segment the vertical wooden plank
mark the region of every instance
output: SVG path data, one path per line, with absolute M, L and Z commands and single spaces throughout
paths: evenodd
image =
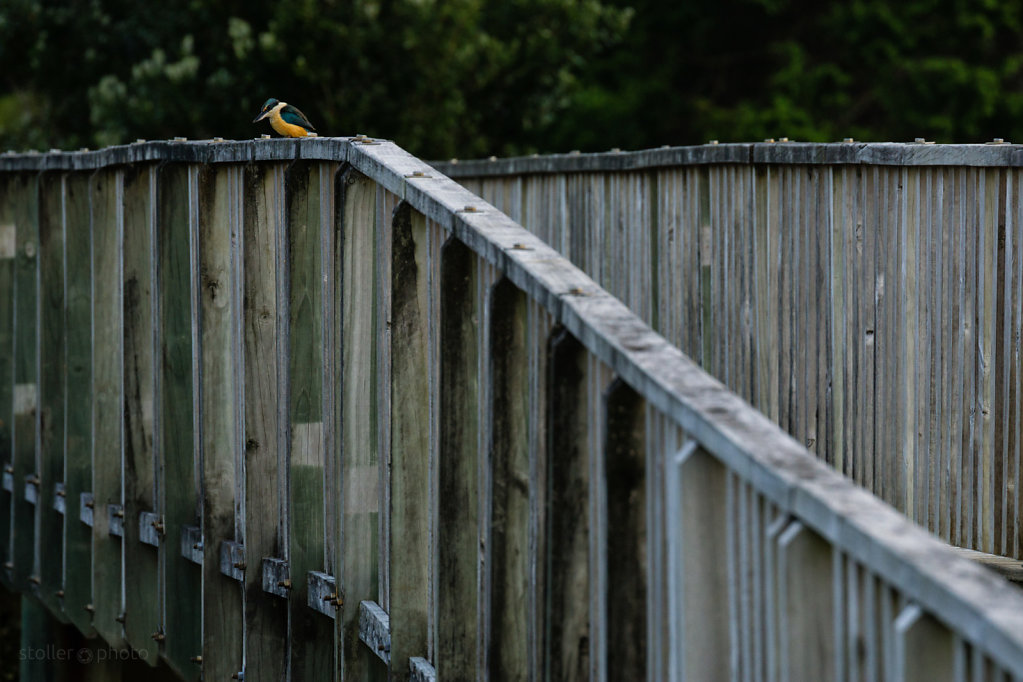
M 645 678 L 647 662 L 646 602 L 647 576 L 645 461 L 645 404 L 633 389 L 619 379 L 614 381 L 605 393 L 606 426 L 605 439 L 605 464 L 607 512 L 607 590 L 605 597 L 607 607 L 607 679 Z
M 64 577 L 64 609 L 71 621 L 86 635 L 92 632 L 91 616 L 84 608 L 91 600 L 92 549 L 91 529 L 79 521 L 79 503 L 82 493 L 92 491 L 92 459 L 91 455 L 93 394 L 88 388 L 93 384 L 92 359 L 92 232 L 90 208 L 90 173 L 73 173 L 68 178 L 66 188 L 66 316 L 67 370 L 65 419 L 66 423 L 66 448 L 64 538 L 66 562 Z
M 429 463 L 430 441 L 429 291 L 430 277 L 428 262 L 426 218 L 403 203 L 395 211 L 392 223 L 391 421 L 390 570 L 389 609 L 391 632 L 392 679 L 403 678 L 405 661 L 414 656 L 426 656 L 428 652 L 430 539 L 429 509 L 430 477 Z
M 122 588 L 123 567 L 121 538 L 109 533 L 110 521 L 106 505 L 123 503 L 122 464 L 123 371 L 122 366 L 123 322 L 122 286 L 123 208 L 123 169 L 103 169 L 92 176 L 93 268 L 93 395 L 92 490 L 94 498 L 94 521 L 92 529 L 93 561 L 92 603 L 95 629 L 112 646 L 123 646 L 123 629 L 119 619 L 123 611 Z
M 954 660 L 955 638 L 952 632 L 925 613 L 917 605 L 910 605 L 903 609 L 894 621 L 895 637 L 896 674 L 895 679 L 901 682 L 925 681 L 956 680 Z
M 673 613 L 671 619 L 671 680 L 692 681 L 726 678 L 733 644 L 726 605 L 729 601 L 728 574 L 723 568 L 727 563 L 727 542 L 725 504 L 727 479 L 725 467 L 691 440 L 672 458 L 668 468 L 668 480 L 669 599 Z
M 237 581 L 221 572 L 221 544 L 238 538 L 236 506 L 237 457 L 243 444 L 239 442 L 240 408 L 238 392 L 240 381 L 236 361 L 241 353 L 237 325 L 241 303 L 235 292 L 235 277 L 239 277 L 236 249 L 241 237 L 239 206 L 241 168 L 227 165 L 202 167 L 199 177 L 199 266 L 201 275 L 199 305 L 200 321 L 200 414 L 202 474 L 203 582 L 203 679 L 227 679 L 242 670 L 244 612 L 241 587 Z
M 440 446 L 437 545 L 438 558 L 437 629 L 437 669 L 439 679 L 476 679 L 478 616 L 476 605 L 478 597 L 477 574 L 479 527 L 477 453 L 479 425 L 478 405 L 480 397 L 478 391 L 479 306 L 475 295 L 478 272 L 476 255 L 453 238 L 444 247 L 441 255 L 440 388 Z
M 36 474 L 36 424 L 38 404 L 37 372 L 38 366 L 38 252 L 39 246 L 38 223 L 38 174 L 18 174 L 13 184 L 13 215 L 15 227 L 16 251 L 14 274 L 14 370 L 13 475 L 11 547 L 9 557 L 10 564 L 4 567 L 11 572 L 11 579 L 15 589 L 28 590 L 32 586 L 27 581 L 33 570 L 35 538 L 35 507 L 24 500 L 24 482 L 27 476 Z
M 155 217 L 156 167 L 147 165 L 126 168 L 124 178 L 123 310 L 124 328 L 124 494 L 125 634 L 127 642 L 152 665 L 157 665 L 160 646 L 154 636 L 161 632 L 162 591 L 159 584 L 157 548 L 142 542 L 140 534 L 141 513 L 156 511 L 156 453 L 154 449 L 155 408 L 156 262 Z
M 40 176 L 39 236 L 40 298 L 38 383 L 39 389 L 38 438 L 39 448 L 35 472 L 37 541 L 34 575 L 41 580 L 35 594 L 54 616 L 63 618 L 62 608 L 57 593 L 63 589 L 63 541 L 62 518 L 53 508 L 55 484 L 64 480 L 65 323 L 64 316 L 64 173 L 47 172 Z M 28 480 L 15 478 L 15 491 L 27 492 Z
M 198 265 L 198 241 L 197 186 L 198 168 L 169 163 L 159 168 L 157 209 L 159 273 L 158 300 L 160 335 L 158 414 L 163 427 L 159 431 L 160 449 L 164 454 L 164 484 L 161 496 L 165 535 L 160 558 L 167 598 L 164 604 L 163 620 L 166 636 L 164 653 L 172 668 L 185 680 L 197 680 L 202 669 L 193 659 L 202 652 L 202 569 L 181 556 L 182 526 L 200 526 L 198 476 L 198 385 L 195 379 L 198 369 L 198 297 L 200 293 Z
M 289 279 L 289 380 L 290 462 L 289 567 L 299 584 L 291 593 L 291 674 L 297 679 L 327 679 L 334 664 L 333 626 L 323 615 L 308 606 L 308 591 L 305 578 L 310 571 L 323 571 L 325 567 L 324 522 L 324 490 L 325 456 L 322 405 L 323 377 L 322 306 L 319 179 L 321 164 L 297 162 L 286 171 Z M 357 605 L 349 602 L 347 606 L 357 609 Z
M 244 544 L 252 569 L 245 572 L 245 644 L 247 672 L 269 680 L 282 680 L 287 673 L 290 649 L 288 634 L 288 601 L 263 592 L 262 563 L 264 557 L 284 558 L 286 549 L 282 529 L 286 509 L 280 491 L 282 483 L 281 467 L 285 465 L 285 453 L 279 447 L 279 435 L 287 426 L 280 413 L 284 372 L 278 361 L 287 346 L 286 329 L 278 326 L 279 317 L 287 311 L 281 297 L 286 290 L 279 277 L 283 264 L 282 241 L 284 234 L 284 167 L 279 165 L 253 165 L 246 166 L 243 245 L 244 275 L 244 387 L 246 475 L 245 480 L 245 507 L 247 511 Z M 306 582 L 298 575 L 290 572 L 292 585 Z
M 551 334 L 549 346 L 550 361 L 547 385 L 549 410 L 547 418 L 548 458 L 547 482 L 546 611 L 544 638 L 544 680 L 589 680 L 590 637 L 589 632 L 589 526 L 587 522 L 587 509 L 589 505 L 589 436 L 586 392 L 588 385 L 586 354 L 581 344 L 564 329 Z
M 13 456 L 15 338 L 15 266 L 18 253 L 16 227 L 14 219 L 14 206 L 17 182 L 13 174 L 5 174 L 0 180 L 0 476 L 12 466 Z M 9 491 L 0 489 L 0 565 L 10 561 L 10 547 L 13 497 Z M 8 588 L 12 587 L 9 571 L 5 568 L 0 573 L 0 584 Z
M 374 182 L 354 170 L 350 170 L 341 176 L 339 243 L 340 253 L 335 263 L 341 268 L 341 290 L 336 298 L 341 306 L 340 325 L 341 361 L 337 364 L 341 374 L 341 432 L 342 542 L 337 562 L 341 570 L 340 584 L 344 599 L 338 624 L 343 657 L 342 666 L 344 679 L 365 679 L 379 669 L 378 658 L 359 641 L 359 605 L 362 600 L 378 600 L 379 451 L 374 417 L 375 405 L 376 344 L 374 313 L 376 231 L 380 218 L 377 212 L 377 188 Z
M 977 380 L 978 460 L 977 464 L 978 502 L 976 510 L 978 533 L 976 549 L 987 552 L 997 552 L 995 545 L 995 520 L 999 511 L 995 504 L 996 475 L 995 402 L 996 383 L 995 358 L 996 315 L 995 311 L 999 222 L 999 202 L 998 198 L 1000 171 L 996 169 L 978 170 L 978 279 Z
M 528 677 L 527 612 L 523 607 L 528 601 L 529 484 L 529 358 L 527 344 L 526 296 L 506 279 L 501 279 L 490 291 L 490 355 L 492 384 L 490 457 L 491 461 L 491 513 L 489 534 L 491 595 L 489 627 L 490 631 L 488 665 L 491 680 L 524 680 Z
M 778 537 L 779 601 L 782 623 L 779 640 L 781 664 L 781 679 L 802 680 L 827 679 L 834 673 L 833 660 L 835 656 L 833 566 L 832 547 L 798 521 L 793 523 Z

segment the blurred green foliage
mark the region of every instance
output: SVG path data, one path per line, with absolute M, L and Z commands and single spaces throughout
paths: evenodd
M 153 4 L 126 0 L 4 0 L 0 5 L 0 148 L 73 148 L 176 136 L 248 138 L 269 130 L 249 123 L 263 100 L 273 96 L 301 107 L 323 135 L 366 134 L 391 138 L 420 157 L 436 158 L 642 147 L 786 136 L 803 140 L 905 140 L 921 136 L 942 141 L 982 141 L 995 136 L 1023 140 L 1023 43 L 1023 1 L 969 0 L 847 0 L 830 4 L 800 0 L 410 0 L 167 0 Z

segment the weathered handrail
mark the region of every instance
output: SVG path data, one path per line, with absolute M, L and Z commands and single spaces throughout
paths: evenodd
M 390 143 L 366 138 L 292 141 L 145 143 L 95 152 L 0 157 L 0 292 L 0 342 L 13 338 L 14 375 L 0 388 L 0 407 L 13 415 L 13 447 L 0 453 L 11 468 L 2 578 L 111 644 L 159 654 L 189 679 L 197 676 L 196 655 L 207 678 L 291 675 L 365 677 L 372 666 L 387 665 L 392 674 L 465 678 L 523 673 L 559 678 L 617 679 L 644 669 L 648 678 L 822 679 L 847 675 L 925 680 L 966 670 L 1023 676 L 1023 595 L 995 575 L 965 559 L 827 466 L 703 370 L 558 253 L 487 203 Z M 81 415 L 83 370 L 88 376 L 91 418 Z

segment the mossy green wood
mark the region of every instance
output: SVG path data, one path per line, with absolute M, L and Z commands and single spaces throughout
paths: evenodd
M 412 656 L 428 657 L 430 550 L 430 425 L 429 299 L 430 272 L 428 262 L 426 217 L 402 203 L 395 211 L 392 226 L 391 445 L 392 458 L 390 510 L 390 608 L 392 679 L 403 679 L 407 672 L 405 662 Z
M 529 569 L 530 475 L 530 371 L 528 342 L 527 296 L 507 279 L 502 279 L 490 290 L 490 354 L 492 387 L 490 452 L 491 508 L 489 535 L 490 565 L 489 651 L 487 659 L 491 680 L 526 680 L 529 674 L 527 638 L 527 624 L 530 581 Z
M 156 249 L 155 232 L 156 166 L 147 164 L 126 167 L 124 177 L 123 308 L 124 332 L 124 497 L 125 631 L 127 642 L 154 667 L 159 659 L 160 645 L 153 635 L 162 631 L 161 610 L 163 594 L 159 581 L 158 548 L 141 542 L 139 520 L 141 512 L 155 512 L 157 471 L 154 448 L 155 407 L 155 285 Z
M 27 476 L 37 473 L 37 419 L 38 395 L 37 381 L 38 359 L 37 335 L 38 321 L 38 174 L 26 173 L 15 176 L 12 201 L 16 234 L 16 246 L 14 296 L 15 302 L 14 397 L 14 453 L 13 470 L 14 488 L 12 538 L 12 581 L 16 589 L 28 590 L 32 586 L 28 579 L 34 568 L 36 525 L 36 507 L 24 500 L 24 483 Z
M 94 627 L 112 647 L 123 647 L 123 628 L 118 619 L 123 611 L 122 592 L 122 539 L 110 534 L 107 504 L 122 504 L 122 419 L 123 415 L 122 370 L 123 319 L 121 271 L 123 228 L 123 171 L 119 169 L 103 169 L 92 176 L 93 270 L 93 398 L 92 491 L 94 496 L 92 605 Z
M 289 566 L 294 586 L 291 595 L 291 674 L 297 679 L 330 679 L 334 666 L 333 622 L 308 606 L 308 571 L 325 571 L 324 500 L 325 451 L 322 407 L 324 358 L 322 314 L 321 240 L 320 175 L 326 173 L 332 177 L 328 164 L 297 162 L 287 170 L 287 228 L 289 267 L 289 349 L 290 489 Z
M 56 618 L 66 620 L 58 593 L 63 589 L 63 519 L 53 506 L 55 484 L 64 480 L 65 334 L 64 288 L 64 191 L 65 173 L 48 171 L 40 176 L 39 236 L 40 240 L 40 332 L 39 397 L 40 407 L 38 423 L 40 444 L 36 512 L 38 526 L 37 573 L 40 580 L 38 596 Z M 23 486 L 16 480 L 16 492 Z
M 341 383 L 342 445 L 341 449 L 342 519 L 341 575 L 340 589 L 345 601 L 339 612 L 344 679 L 362 680 L 380 675 L 380 661 L 359 639 L 359 605 L 362 600 L 379 600 L 379 560 L 378 532 L 379 514 L 379 448 L 375 409 L 377 403 L 375 313 L 376 270 L 377 188 L 376 183 L 352 169 L 341 179 L 341 253 L 338 261 L 341 266 Z
M 164 462 L 161 507 L 166 533 L 160 555 L 165 582 L 164 627 L 166 635 L 164 653 L 172 668 L 186 680 L 198 680 L 202 668 L 191 660 L 202 651 L 201 620 L 202 569 L 181 555 L 182 525 L 198 526 L 197 452 L 196 443 L 197 397 L 193 374 L 197 350 L 193 343 L 193 316 L 199 312 L 193 309 L 198 290 L 199 273 L 191 266 L 196 226 L 190 219 L 195 189 L 189 179 L 197 175 L 197 169 L 181 164 L 167 164 L 159 168 L 157 214 L 158 283 L 160 342 L 158 413 L 163 426 L 157 433 Z
M 12 202 L 13 197 L 12 176 L 7 175 L 0 182 L 0 475 L 11 464 L 13 456 L 14 386 L 14 309 L 15 301 L 14 282 L 15 258 L 17 253 L 15 227 Z M 0 564 L 10 561 L 10 552 L 12 497 L 9 492 L 0 489 Z M 8 588 L 12 587 L 7 570 L 0 570 L 0 584 Z
M 73 623 L 86 635 L 93 633 L 91 617 L 84 607 L 91 602 L 92 530 L 79 520 L 81 493 L 92 491 L 92 378 L 92 236 L 90 196 L 90 172 L 79 172 L 68 175 L 65 192 L 66 214 L 66 291 L 67 395 L 65 413 L 66 424 L 64 541 L 66 565 L 64 576 L 64 609 Z
M 439 679 L 476 679 L 477 671 L 479 516 L 478 506 L 479 384 L 480 307 L 477 293 L 479 272 L 478 257 L 463 244 L 453 238 L 443 248 L 441 257 L 440 382 L 440 444 L 437 545 L 438 554 L 436 667 Z
M 280 317 L 286 312 L 283 253 L 284 225 L 284 165 L 249 165 L 245 171 L 244 233 L 243 238 L 245 378 L 245 507 L 247 511 L 244 544 L 254 570 L 246 571 L 245 629 L 247 670 L 267 680 L 284 679 L 289 661 L 288 630 L 288 601 L 263 592 L 261 561 L 263 557 L 284 558 L 286 548 L 282 524 L 287 480 L 286 443 L 281 443 L 281 434 L 286 433 L 286 414 L 281 410 L 282 382 L 286 377 L 279 360 L 287 347 L 286 329 Z M 292 573 L 293 584 L 298 583 L 298 576 Z
M 238 458 L 240 454 L 239 427 L 241 420 L 239 398 L 240 379 L 236 359 L 241 357 L 239 326 L 241 302 L 236 293 L 236 277 L 242 276 L 237 267 L 236 248 L 241 236 L 240 206 L 243 168 L 235 165 L 204 166 L 199 172 L 198 189 L 199 193 L 200 355 L 201 450 L 202 454 L 203 586 L 203 671 L 205 679 L 225 680 L 242 670 L 243 622 L 242 585 L 221 572 L 221 547 L 223 542 L 241 540 L 236 534 L 236 499 Z M 258 570 L 257 558 L 253 557 L 251 570 Z
M 68 682 L 71 678 L 68 663 L 60 658 L 56 651 L 75 651 L 70 648 L 69 631 L 54 619 L 48 607 L 31 595 L 24 594 L 21 599 L 21 647 L 19 651 L 19 664 L 18 679 L 22 682 Z
M 604 596 L 607 616 L 607 679 L 645 678 L 647 658 L 646 615 L 647 571 L 646 540 L 645 445 L 645 403 L 635 391 L 618 378 L 609 387 L 605 396 L 605 475 L 607 510 L 607 592 Z
M 589 563 L 590 532 L 589 515 L 590 428 L 587 392 L 591 381 L 586 350 L 567 330 L 560 329 L 551 336 L 548 384 L 548 461 L 546 579 L 544 645 L 544 680 L 590 680 L 590 586 Z

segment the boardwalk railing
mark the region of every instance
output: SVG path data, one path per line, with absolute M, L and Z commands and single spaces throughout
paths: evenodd
M 829 463 L 952 544 L 1023 559 L 1021 436 L 1023 253 L 1023 147 L 1017 145 L 843 144 L 761 143 L 463 162 L 438 166 L 547 241 L 691 357 Z
M 362 138 L 289 141 L 144 143 L 94 152 L 0 156 L 0 351 L 4 473 L 0 525 L 3 582 L 87 634 L 167 663 L 184 679 L 367 679 L 388 673 L 392 679 L 561 679 L 1000 680 L 1023 678 L 1023 593 L 966 559 L 824 463 L 697 365 L 557 252 L 498 210 L 389 142 Z

